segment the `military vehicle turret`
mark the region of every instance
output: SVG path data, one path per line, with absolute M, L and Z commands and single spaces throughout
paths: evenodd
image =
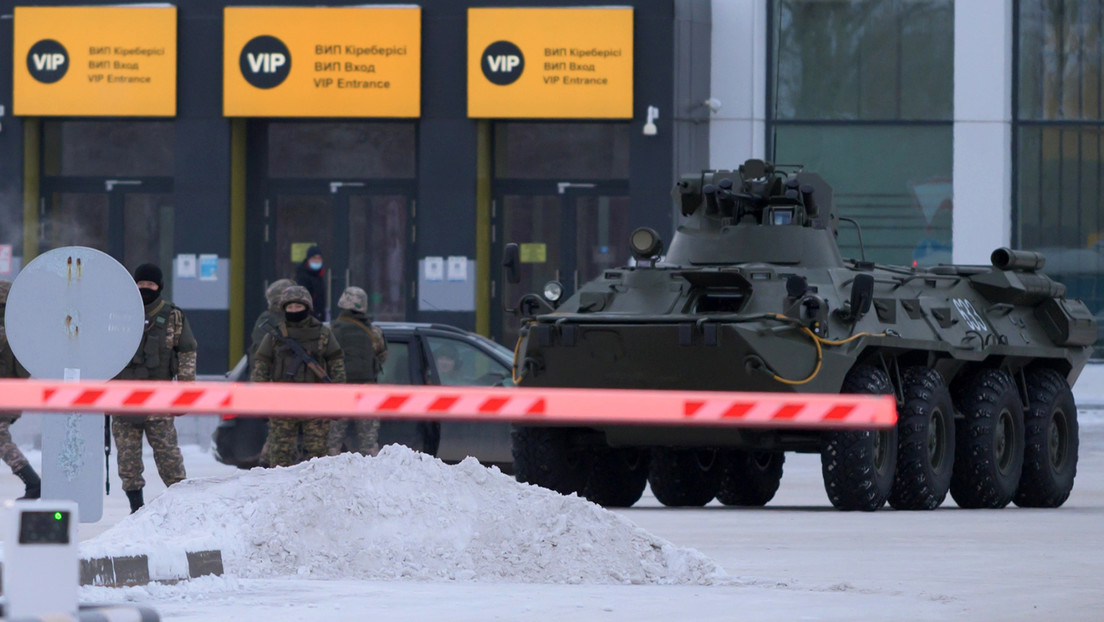
M 523 326 L 517 347 L 515 376 L 520 386 L 893 394 L 898 402 L 898 425 L 886 430 L 708 428 L 685 426 L 516 427 L 512 433 L 516 478 L 567 493 L 575 492 L 605 506 L 631 506 L 649 482 L 657 500 L 668 506 L 701 506 L 716 498 L 725 505 L 764 505 L 776 494 L 786 452 L 820 453 L 827 498 L 838 509 L 871 511 L 888 504 L 899 509 L 935 509 L 950 495 L 965 508 L 1056 507 L 1065 502 L 1073 486 L 1078 452 L 1077 412 L 1071 388 L 1086 362 L 1097 334 L 1093 316 L 1081 301 L 1064 299 L 1065 287 L 1041 273 L 1045 260 L 1040 254 L 1003 248 L 992 252 L 992 265 L 905 267 L 842 258 L 836 241 L 840 224 L 829 185 L 817 174 L 751 159 L 734 171 L 709 171 L 680 178 L 673 192 L 683 220 L 666 251 L 654 230 L 636 229 L 629 240 L 636 264 L 606 271 L 561 302 L 557 283 L 521 297 L 518 307 Z M 516 247 L 508 247 L 504 264 L 508 281 L 517 264 Z

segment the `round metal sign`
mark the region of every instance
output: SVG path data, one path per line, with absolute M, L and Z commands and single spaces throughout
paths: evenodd
M 5 322 L 8 340 L 17 359 L 34 378 L 101 380 L 111 379 L 126 367 L 139 347 L 144 328 L 145 316 L 143 304 L 135 282 L 125 268 L 109 255 L 95 249 L 74 246 L 55 249 L 40 255 L 23 268 L 12 285 L 6 305 Z

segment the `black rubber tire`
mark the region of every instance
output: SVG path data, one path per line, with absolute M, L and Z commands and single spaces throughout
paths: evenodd
M 647 483 L 649 470 L 650 452 L 642 449 L 609 449 L 595 450 L 591 472 L 582 495 L 592 502 L 607 507 L 630 507 L 640 499 Z
M 573 448 L 570 443 L 571 430 L 567 428 L 514 427 L 511 433 L 514 474 L 517 482 L 534 484 L 567 495 L 583 492 L 592 468 L 594 452 Z
M 1053 369 L 1038 368 L 1027 371 L 1025 375 L 1029 407 L 1025 412 L 1025 448 L 1023 470 L 1013 501 L 1020 507 L 1058 508 L 1068 499 L 1075 480 L 1079 445 L 1079 431 L 1076 406 L 1071 389 L 1064 376 Z
M 783 473 L 785 454 L 781 452 L 730 450 L 719 450 L 715 467 L 716 497 L 720 503 L 730 506 L 763 506 L 773 498 L 778 490 Z
M 956 408 L 964 416 L 956 421 L 956 454 L 950 492 L 959 507 L 974 509 L 981 508 L 996 509 L 1005 507 L 1013 498 L 1019 484 L 1023 468 L 1024 448 L 1024 420 L 1021 399 L 1012 377 L 1003 370 L 987 369 L 980 372 L 959 387 L 954 396 Z
M 896 427 L 887 430 L 867 431 L 833 431 L 822 434 L 821 449 L 822 471 L 825 489 L 832 505 L 838 509 L 848 511 L 875 511 L 884 505 L 892 489 L 895 474 L 897 443 Z M 893 388 L 887 373 L 879 368 L 861 364 L 849 371 L 841 388 L 841 393 L 860 394 L 893 394 Z
M 934 510 L 945 500 L 952 478 L 955 449 L 955 426 L 954 405 L 949 391 L 941 375 L 933 369 L 926 367 L 913 367 L 904 370 L 902 381 L 903 404 L 898 413 L 898 444 L 895 483 L 888 500 L 891 506 L 900 510 Z
M 699 507 L 705 505 L 715 497 L 712 472 L 716 451 L 705 449 L 687 449 L 653 448 L 651 456 L 648 481 L 655 496 L 664 506 L 683 507 Z

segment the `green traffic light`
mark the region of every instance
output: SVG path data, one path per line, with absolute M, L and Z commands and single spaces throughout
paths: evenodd
M 62 516 L 63 517 L 61 512 L 55 512 L 54 516 L 55 520 L 59 520 L 58 521 L 62 520 Z

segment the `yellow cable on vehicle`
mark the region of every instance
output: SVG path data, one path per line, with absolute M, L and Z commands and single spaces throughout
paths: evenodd
M 866 332 L 858 333 L 842 340 L 830 340 L 821 337 L 805 326 L 800 326 L 800 331 L 812 338 L 816 351 L 816 362 L 813 370 L 809 376 L 801 380 L 790 380 L 773 373 L 773 380 L 792 386 L 805 384 L 811 381 L 818 375 L 823 363 L 823 354 L 822 345 L 840 346 L 863 337 L 885 337 L 887 333 L 874 334 Z M 792 325 L 797 321 L 793 318 L 779 314 L 774 314 L 772 318 L 787 322 Z
M 818 375 L 822 365 L 822 348 L 818 336 L 806 327 L 802 326 L 801 331 L 812 337 L 816 350 L 816 362 L 813 370 L 809 376 L 801 380 L 792 380 L 784 378 L 776 374 L 773 375 L 773 379 L 784 384 L 791 385 L 800 385 L 805 384 L 811 381 Z
M 519 384 L 522 378 L 518 376 L 518 367 L 517 362 L 524 331 L 519 329 L 518 339 L 515 345 L 511 373 L 512 379 L 515 385 Z M 523 329 L 536 323 L 534 322 L 528 322 L 521 328 Z

